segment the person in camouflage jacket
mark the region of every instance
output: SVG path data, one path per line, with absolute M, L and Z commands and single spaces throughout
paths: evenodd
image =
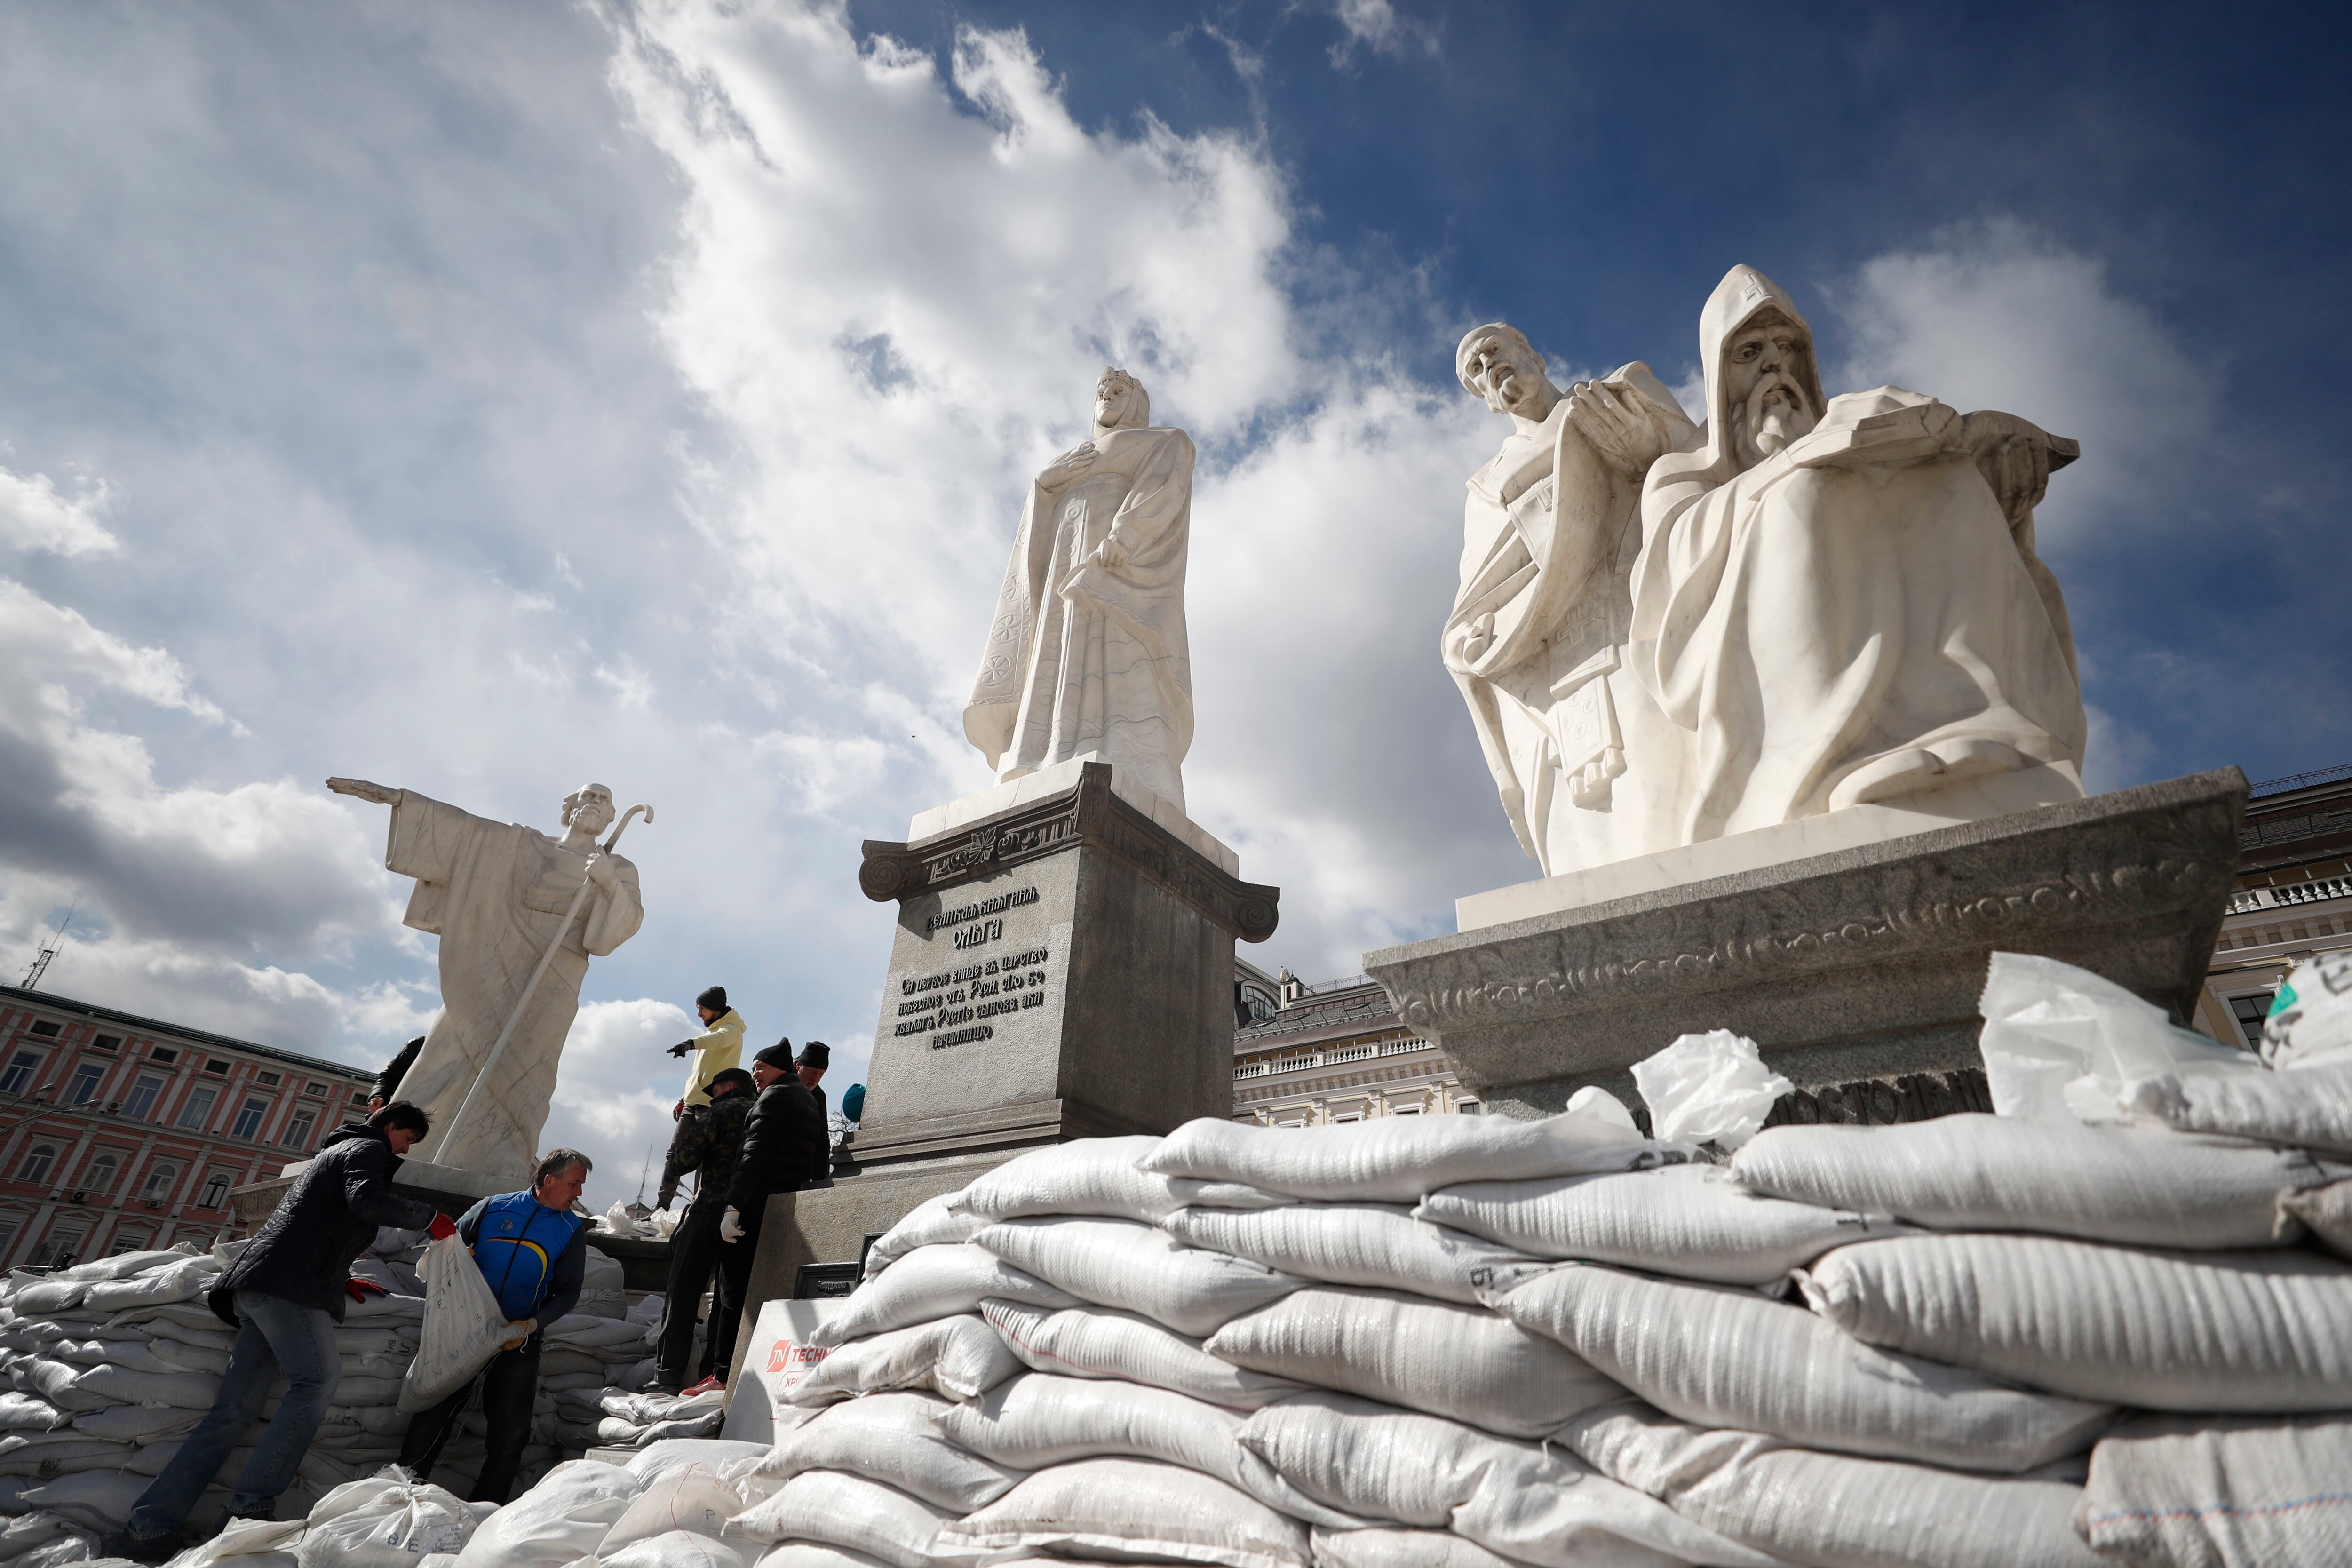
M 659 1205 L 667 1208 L 684 1174 L 697 1175 L 695 1196 L 674 1231 L 664 1321 L 656 1347 L 656 1387 L 671 1393 L 682 1389 L 702 1296 L 710 1286 L 720 1247 L 719 1222 L 753 1100 L 751 1075 L 740 1068 L 727 1068 L 709 1080 L 709 1105 L 689 1107 L 681 1114 L 663 1173 Z M 708 1380 L 713 1373 L 718 1333 L 707 1334 L 697 1380 Z

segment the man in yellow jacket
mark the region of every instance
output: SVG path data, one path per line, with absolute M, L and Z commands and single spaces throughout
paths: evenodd
M 696 998 L 698 1013 L 708 1032 L 669 1047 L 670 1056 L 692 1058 L 683 1096 L 673 1110 L 674 1120 L 688 1107 L 709 1104 L 708 1086 L 714 1074 L 738 1066 L 745 1025 L 740 1016 L 730 1008 L 723 985 L 712 985 Z

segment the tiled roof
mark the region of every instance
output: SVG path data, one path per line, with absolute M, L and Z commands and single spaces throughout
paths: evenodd
M 1357 986 L 1322 994 L 1311 994 L 1281 1007 L 1271 1018 L 1242 1027 L 1236 1034 L 1236 1051 L 1255 1048 L 1301 1033 L 1351 1028 L 1374 1028 L 1393 1026 L 1396 1016 L 1384 990 L 1377 983 L 1366 982 Z
M 317 1058 L 175 1024 L 132 1015 L 40 991 L 0 984 L 0 997 L 26 1005 L 74 1014 L 119 1025 L 135 1032 L 166 1036 L 248 1053 L 310 1069 L 361 1079 L 373 1079 L 374 1072 L 351 1064 Z

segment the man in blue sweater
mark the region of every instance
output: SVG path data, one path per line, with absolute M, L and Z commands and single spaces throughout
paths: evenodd
M 467 1500 L 504 1505 L 512 1489 L 530 1438 L 545 1326 L 572 1312 L 584 1285 L 586 1217 L 572 1212 L 593 1163 L 577 1150 L 559 1148 L 540 1160 L 531 1190 L 483 1198 L 462 1215 L 456 1226 L 507 1316 L 514 1336 L 475 1381 L 412 1419 L 397 1463 L 421 1478 L 427 1478 L 478 1388 L 487 1424 L 485 1461 Z

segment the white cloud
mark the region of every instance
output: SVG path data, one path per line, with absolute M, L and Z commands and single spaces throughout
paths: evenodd
M 1400 55 L 1413 47 L 1433 56 L 1440 51 L 1436 32 L 1426 24 L 1400 13 L 1392 0 L 1332 0 L 1331 11 L 1343 30 L 1344 37 L 1328 50 L 1335 64 L 1346 67 L 1359 44 L 1382 54 Z
M 670 1114 L 685 1078 L 684 1065 L 663 1054 L 667 1047 L 699 1032 L 701 1027 L 681 1006 L 647 998 L 583 1004 L 566 1041 L 541 1150 L 565 1145 L 582 1150 L 595 1163 L 586 1197 L 597 1212 L 636 1196 L 641 1172 L 651 1166 L 645 1188 L 646 1202 L 652 1203 L 674 1125 Z
M 2118 292 L 2100 258 L 2072 250 L 2012 218 L 1939 232 L 1923 247 L 1875 257 L 1833 300 L 1849 341 L 1845 362 L 1832 372 L 1835 391 L 1892 383 L 1937 397 L 1965 411 L 1997 407 L 2082 442 L 2082 460 L 2053 478 L 2049 500 L 2037 517 L 2039 537 L 2059 553 L 2094 524 L 2117 524 L 2138 532 L 2161 500 L 2210 464 L 2219 377 L 2189 356 L 2160 316 Z
M 110 496 L 102 483 L 72 499 L 59 494 L 49 477 L 40 473 L 22 478 L 0 467 L 0 540 L 19 549 L 72 556 L 108 553 L 120 550 L 119 542 L 100 521 Z

